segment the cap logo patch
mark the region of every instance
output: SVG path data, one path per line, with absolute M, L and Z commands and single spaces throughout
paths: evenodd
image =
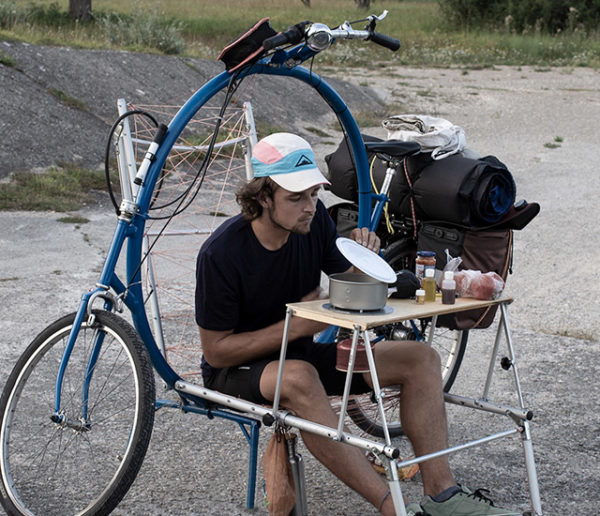
M 299 167 L 307 165 L 311 165 L 314 163 L 313 162 L 310 158 L 303 154 L 298 160 L 295 165 L 296 168 Z

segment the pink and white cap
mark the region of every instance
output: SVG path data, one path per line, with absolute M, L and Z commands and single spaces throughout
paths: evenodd
M 330 183 L 318 168 L 316 164 L 316 158 L 308 142 L 299 136 L 289 133 L 274 133 L 262 139 L 254 146 L 251 160 L 254 171 L 254 177 L 263 177 L 268 176 L 280 186 L 288 191 L 299 192 L 306 190 L 315 186 Z

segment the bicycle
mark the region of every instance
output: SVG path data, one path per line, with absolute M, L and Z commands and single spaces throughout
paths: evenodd
M 248 76 L 261 75 L 293 78 L 313 88 L 336 114 L 353 150 L 360 190 L 358 226 L 376 227 L 371 219 L 371 202 L 386 203 L 385 195 L 373 195 L 369 179 L 367 155 L 357 123 L 339 94 L 315 72 L 299 66 L 340 39 L 368 39 L 395 51 L 398 41 L 375 32 L 375 25 L 384 15 L 367 17 L 365 30 L 354 30 L 348 21 L 334 30 L 322 24 L 304 22 L 263 41 L 264 53 L 234 71 L 224 71 L 207 82 L 180 108 L 167 126 L 147 117 L 157 129 L 152 143 L 143 149 L 141 162 L 135 163 L 134 152 L 119 139 L 119 152 L 126 166 L 120 168 L 121 201 L 111 192 L 118 218 L 111 245 L 96 286 L 84 294 L 77 311 L 52 323 L 33 340 L 16 364 L 4 388 L 0 402 L 0 466 L 2 477 L 0 501 L 9 514 L 105 514 L 114 509 L 126 494 L 139 471 L 151 437 L 155 409 L 164 405 L 211 416 L 219 414 L 245 425 L 250 420 L 230 412 L 232 408 L 256 419 L 271 416 L 271 410 L 239 401 L 204 389 L 198 395 L 167 360 L 145 310 L 149 295 L 143 276 L 148 256 L 166 230 L 167 226 L 199 197 L 208 202 L 220 190 L 219 201 L 199 218 L 199 225 L 215 225 L 229 215 L 232 198 L 228 188 L 243 179 L 237 168 L 223 165 L 218 138 L 231 110 L 240 108 L 231 101 Z M 365 446 L 385 457 L 396 457 L 399 451 L 390 445 L 347 436 L 347 443 Z M 154 381 L 154 371 L 179 398 L 178 403 L 157 403 Z M 200 110 L 212 110 L 204 131 L 186 132 Z M 230 162 L 247 158 L 251 140 L 243 139 L 234 146 Z M 170 155 L 182 138 L 188 140 L 186 158 L 174 165 Z M 125 133 L 130 112 L 124 111 L 111 132 Z M 120 278 L 117 267 L 122 253 L 125 259 L 125 282 Z M 311 428 L 309 423 L 289 416 L 290 423 Z M 128 308 L 133 326 L 117 313 Z M 147 229 L 150 221 L 158 226 L 153 236 Z M 253 426 L 251 439 L 256 443 L 257 435 Z M 210 233 L 211 228 L 197 231 Z

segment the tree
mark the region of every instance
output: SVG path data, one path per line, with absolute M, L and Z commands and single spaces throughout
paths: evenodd
M 70 17 L 79 20 L 85 21 L 91 19 L 92 11 L 91 4 L 92 0 L 69 0 L 69 13 Z

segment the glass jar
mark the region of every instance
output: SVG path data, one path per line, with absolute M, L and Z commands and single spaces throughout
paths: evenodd
M 415 274 L 421 283 L 425 275 L 425 269 L 430 268 L 435 270 L 436 260 L 436 253 L 432 251 L 418 251 L 415 263 Z

